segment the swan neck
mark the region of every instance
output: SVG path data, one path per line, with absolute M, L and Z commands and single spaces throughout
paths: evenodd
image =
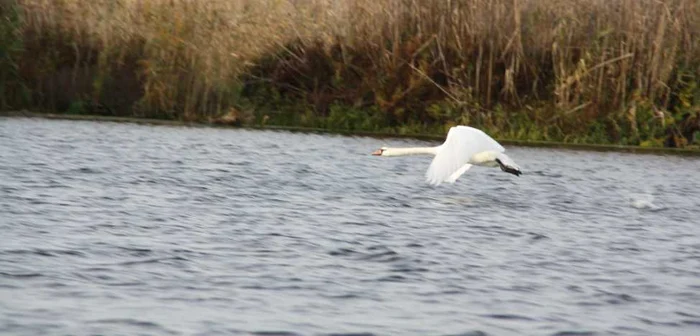
M 382 156 L 399 156 L 420 155 L 437 155 L 437 147 L 411 147 L 409 148 L 387 148 L 383 151 Z

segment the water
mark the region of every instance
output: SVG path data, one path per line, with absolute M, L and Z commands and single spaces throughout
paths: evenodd
M 525 172 L 520 178 L 489 168 L 474 167 L 455 184 L 430 187 L 422 181 L 430 157 L 379 158 L 368 155 L 382 145 L 411 146 L 426 142 L 256 131 L 0 118 L 0 335 L 331 335 L 700 335 L 700 187 L 697 158 L 512 148 L 508 152 Z

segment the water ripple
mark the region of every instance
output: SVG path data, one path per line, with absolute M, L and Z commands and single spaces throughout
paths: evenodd
M 423 146 L 433 142 L 277 132 L 0 118 L 0 334 L 133 334 L 294 336 L 299 335 L 431 335 L 474 336 L 501 335 L 695 335 L 700 328 L 700 232 L 697 227 L 700 183 L 697 179 L 697 159 L 525 148 L 507 148 L 526 173 L 517 178 L 493 169 L 474 167 L 455 184 L 429 187 L 423 181 L 430 157 L 379 159 L 368 154 L 382 145 Z

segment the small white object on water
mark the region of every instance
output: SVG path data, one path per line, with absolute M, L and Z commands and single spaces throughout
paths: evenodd
M 654 196 L 650 194 L 631 194 L 630 199 L 632 207 L 639 209 L 643 209 L 656 210 L 659 208 L 653 204 Z

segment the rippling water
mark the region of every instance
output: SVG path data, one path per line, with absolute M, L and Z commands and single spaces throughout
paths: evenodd
M 489 168 L 474 167 L 455 184 L 430 187 L 422 181 L 430 157 L 378 158 L 368 154 L 384 144 L 411 146 L 426 142 L 276 132 L 0 118 L 0 335 L 85 335 L 89 334 L 158 335 L 329 335 L 700 335 L 700 187 L 697 158 L 512 148 L 508 151 L 525 172 L 520 178 Z

